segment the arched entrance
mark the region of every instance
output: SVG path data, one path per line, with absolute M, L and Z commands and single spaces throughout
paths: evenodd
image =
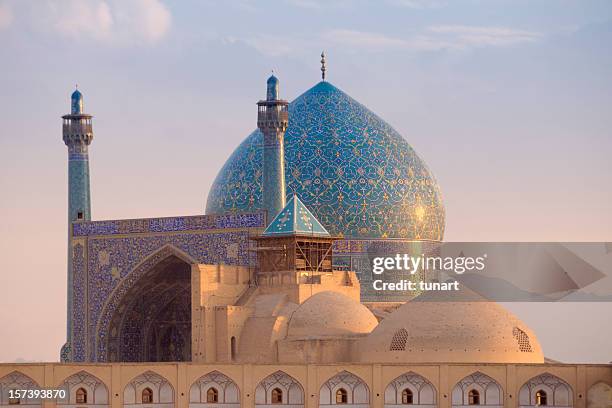
M 123 407 L 133 408 L 144 405 L 150 407 L 154 406 L 158 408 L 173 408 L 175 405 L 175 394 L 173 386 L 163 377 L 152 371 L 148 371 L 132 379 L 126 386 L 124 390 Z
M 42 402 L 40 398 L 28 398 L 28 394 L 27 394 L 21 398 L 17 398 L 11 395 L 11 390 L 36 390 L 40 389 L 39 385 L 29 377 L 19 372 L 14 371 L 0 379 L 0 407 L 4 408 L 13 407 L 16 405 L 34 408 L 42 407 Z
M 546 406 L 551 408 L 560 407 L 573 407 L 573 392 L 571 386 L 566 382 L 557 376 L 547 373 L 542 374 L 532 378 L 523 385 L 519 392 L 519 407 L 535 407 Z
M 436 399 L 436 389 L 429 381 L 420 375 L 413 372 L 408 372 L 396 378 L 386 387 L 384 396 L 385 400 L 384 404 L 385 408 L 397 408 L 406 405 L 412 405 L 412 408 L 434 408 L 437 406 Z
M 480 372 L 476 372 L 469 375 L 456 384 L 451 395 L 452 408 L 466 408 L 473 405 L 479 405 L 486 406 L 490 408 L 502 408 L 504 404 L 503 399 L 503 390 L 500 384 L 492 378 Z
M 368 408 L 370 404 L 369 392 L 369 388 L 363 380 L 355 375 L 347 371 L 342 371 L 328 380 L 321 386 L 319 394 L 319 405 L 343 405 L 354 408 Z
M 612 386 L 606 383 L 602 382 L 598 382 L 589 388 L 587 395 L 587 408 L 608 408 L 612 406 Z
M 235 382 L 225 375 L 217 371 L 213 371 L 197 379 L 191 386 L 189 396 L 189 408 L 202 408 L 220 406 L 224 408 L 240 408 L 240 392 Z
M 302 385 L 294 378 L 282 371 L 277 371 L 263 379 L 257 386 L 255 392 L 255 406 L 261 408 L 304 408 L 304 391 Z
M 121 298 L 111 318 L 107 347 L 107 362 L 142 362 L 191 361 L 191 265 L 176 254 L 171 253 L 146 271 L 142 273 Z
M 109 406 L 109 395 L 107 386 L 98 378 L 84 371 L 69 376 L 63 383 L 61 388 L 66 391 L 65 398 L 56 400 L 56 407 L 67 408 L 86 405 L 89 408 L 105 408 Z

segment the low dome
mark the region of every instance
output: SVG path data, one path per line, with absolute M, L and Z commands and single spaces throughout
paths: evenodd
M 386 122 L 367 108 L 328 82 L 320 82 L 290 103 L 288 108 L 289 122 L 285 137 L 285 174 L 288 199 L 295 193 L 331 234 L 348 238 L 395 238 L 439 241 L 443 239 L 445 216 L 441 193 L 435 178 L 424 162 L 404 138 Z M 229 158 L 218 174 L 209 192 L 206 209 L 207 214 L 257 211 L 262 209 L 263 134 L 257 129 L 248 136 Z M 274 83 L 267 87 L 277 89 Z
M 343 294 L 329 291 L 324 291 L 310 297 L 294 312 L 289 322 L 288 333 L 288 339 L 300 339 L 334 337 L 357 335 L 370 333 L 378 324 L 377 319 L 367 307 Z
M 540 345 L 533 331 L 515 316 L 498 304 L 491 302 L 426 302 L 412 301 L 403 305 L 380 323 L 374 331 L 359 342 L 360 358 L 362 362 L 394 362 L 503 363 L 543 363 L 544 359 Z

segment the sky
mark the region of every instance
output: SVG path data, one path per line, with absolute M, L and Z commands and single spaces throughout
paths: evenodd
M 612 1 L 524 0 L 284 0 L 273 1 L 157 0 L 0 0 L 0 299 L 0 361 L 56 361 L 65 338 L 66 274 L 67 152 L 61 138 L 61 115 L 69 113 L 69 97 L 77 83 L 84 95 L 86 112 L 94 115 L 94 140 L 90 148 L 93 219 L 112 219 L 201 214 L 214 177 L 232 151 L 256 126 L 256 101 L 265 94 L 265 81 L 272 69 L 280 79 L 282 96 L 290 100 L 320 81 L 320 52 L 327 52 L 328 80 L 381 116 L 403 135 L 432 170 L 441 188 L 447 213 L 446 241 L 612 241 L 612 31 Z M 537 332 L 547 357 L 568 362 L 612 362 L 611 303 L 557 304 L 505 304 Z

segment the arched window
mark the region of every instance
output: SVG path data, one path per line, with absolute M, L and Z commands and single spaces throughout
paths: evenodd
M 530 343 L 529 336 L 522 330 L 517 327 L 513 327 L 513 335 L 517 342 L 519 347 L 520 352 L 532 352 L 533 350 Z
M 411 390 L 407 388 L 402 391 L 402 404 L 413 404 L 413 394 Z
M 408 333 L 406 329 L 402 328 L 395 333 L 391 341 L 390 347 L 389 351 L 404 351 L 406 347 L 407 339 L 408 341 Z
M 236 346 L 236 339 L 233 335 L 231 338 L 231 360 L 234 361 L 235 361 L 236 355 L 236 351 L 237 347 Z
M 271 403 L 274 404 L 282 404 L 283 400 L 283 394 L 282 390 L 278 388 L 274 388 L 271 393 Z
M 480 396 L 478 391 L 473 389 L 469 391 L 468 396 L 468 404 L 471 405 L 480 405 Z
M 76 403 L 79 404 L 86 404 L 87 402 L 87 391 L 83 388 L 79 388 L 76 392 Z
M 153 391 L 149 388 L 148 387 L 142 390 L 141 399 L 143 404 L 148 404 L 153 403 Z
M 213 387 L 212 387 L 207 390 L 206 399 L 208 404 L 209 403 L 217 403 L 219 402 L 218 395 L 218 390 Z
M 348 396 L 347 391 L 343 388 L 341 388 L 336 391 L 336 404 L 347 404 L 348 402 Z
M 537 406 L 546 406 L 547 404 L 547 395 L 545 391 L 544 390 L 540 390 L 536 392 L 536 395 L 535 402 Z

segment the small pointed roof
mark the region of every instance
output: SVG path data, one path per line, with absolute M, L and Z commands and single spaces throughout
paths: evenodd
M 84 112 L 83 96 L 82 93 L 78 90 L 78 86 L 77 84 L 75 91 L 72 93 L 71 98 L 71 114 L 76 115 L 85 113 Z
M 272 72 L 271 76 L 268 78 L 267 83 L 269 84 L 273 83 L 275 84 L 279 82 L 278 78 L 275 76 L 273 72 Z
M 267 96 L 266 100 L 269 101 L 275 101 L 279 99 L 279 81 L 277 77 L 273 74 L 268 78 L 267 83 Z
M 279 213 L 269 225 L 263 233 L 263 236 L 278 236 L 305 235 L 329 237 L 332 236 L 329 233 L 295 194 L 286 205 Z

